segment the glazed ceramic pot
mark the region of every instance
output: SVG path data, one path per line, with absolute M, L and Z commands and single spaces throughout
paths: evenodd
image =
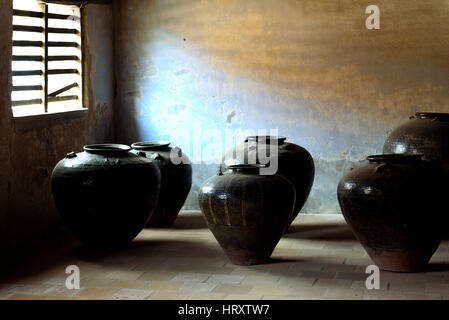
M 447 172 L 449 172 L 449 113 L 433 113 L 419 112 L 414 116 L 410 117 L 410 120 L 402 124 L 390 133 L 384 144 L 383 153 L 423 153 L 427 158 L 441 161 Z
M 205 182 L 200 189 L 199 198 L 200 207 L 210 229 L 220 245 L 232 263 L 239 265 L 247 265 L 264 263 L 271 255 L 278 242 L 289 224 L 295 201 L 295 190 L 293 184 L 281 175 L 260 175 L 259 172 L 262 165 L 234 165 L 229 167 L 229 173 L 212 177 Z
M 286 137 L 268 136 L 252 136 L 247 138 L 243 143 L 232 149 L 226 152 L 219 167 L 219 173 L 225 173 L 228 169 L 229 165 L 242 164 L 252 164 L 250 153 L 251 150 L 255 150 L 256 159 L 256 163 L 262 163 L 258 156 L 258 149 L 261 144 L 265 144 L 266 155 L 271 156 L 270 143 L 277 147 L 277 158 L 278 168 L 277 173 L 283 176 L 292 182 L 296 190 L 296 204 L 290 218 L 289 224 L 291 224 L 298 214 L 304 205 L 308 197 L 312 187 L 314 179 L 315 169 L 314 162 L 309 152 L 302 147 L 292 143 L 286 142 Z
M 342 178 L 338 186 L 338 199 L 345 219 L 371 258 L 380 269 L 399 272 L 415 272 L 424 269 L 440 242 L 442 216 L 448 211 L 441 204 L 444 191 L 443 169 L 439 162 L 426 161 L 422 160 L 422 155 L 416 154 L 395 154 L 393 155 L 377 155 L 368 157 L 368 163 L 354 169 Z
M 150 160 L 159 167 L 161 174 L 161 186 L 158 204 L 154 214 L 150 219 L 147 225 L 149 227 L 166 227 L 172 225 L 177 217 L 189 193 L 192 183 L 192 167 L 188 158 L 179 148 L 170 148 L 170 142 L 162 141 L 155 141 L 151 142 L 140 142 L 132 144 L 133 152 Z M 177 163 L 171 162 L 170 154 L 176 155 Z
M 71 152 L 55 166 L 52 176 L 52 190 L 56 206 L 61 216 L 68 227 L 81 241 L 90 246 L 105 248 L 115 248 L 125 246 L 133 240 L 143 228 L 156 207 L 158 198 L 161 178 L 158 167 L 146 159 L 131 153 L 129 146 L 112 144 L 84 146 L 84 152 L 78 153 Z

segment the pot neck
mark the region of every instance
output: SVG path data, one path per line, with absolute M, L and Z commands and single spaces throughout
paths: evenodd
M 422 161 L 423 154 L 414 154 L 408 153 L 410 154 L 392 154 L 376 155 L 372 155 L 367 157 L 367 160 L 372 163 L 379 163 L 383 162 L 390 163 L 418 163 Z
M 444 122 L 449 122 L 449 113 L 440 113 L 422 112 L 417 112 L 413 118 L 422 119 L 432 120 Z
M 147 141 L 145 142 L 140 142 L 134 143 L 132 144 L 132 148 L 136 150 L 147 151 L 153 151 L 151 150 L 157 151 L 169 149 L 170 142 L 168 141 Z
M 260 173 L 260 169 L 268 167 L 266 165 L 258 164 L 250 165 L 252 164 L 240 164 L 238 165 L 232 165 L 228 167 L 231 172 L 235 174 L 250 174 L 259 175 Z
M 132 148 L 127 145 L 117 144 L 96 144 L 92 145 L 87 145 L 83 147 L 83 150 L 88 153 L 92 154 L 96 154 L 108 156 L 122 156 L 128 154 L 128 153 L 131 149 Z
M 270 144 L 272 143 L 276 143 L 279 145 L 280 145 L 284 144 L 287 138 L 282 136 L 250 136 L 245 139 L 245 142 L 249 142 L 249 141 L 253 142 Z

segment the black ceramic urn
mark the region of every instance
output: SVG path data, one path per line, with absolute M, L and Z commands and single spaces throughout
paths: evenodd
M 304 148 L 298 145 L 287 142 L 285 137 L 273 136 L 251 136 L 246 138 L 244 142 L 236 147 L 227 151 L 224 156 L 219 167 L 219 172 L 227 172 L 229 165 L 242 164 L 252 164 L 255 154 L 255 164 L 261 163 L 259 156 L 259 149 L 262 143 L 267 157 L 272 156 L 269 145 L 273 145 L 276 149 L 277 167 L 277 173 L 283 176 L 294 184 L 296 192 L 296 204 L 290 218 L 289 224 L 291 224 L 298 214 L 304 205 L 309 195 L 314 181 L 315 169 L 314 162 L 309 152 Z
M 90 246 L 105 248 L 115 248 L 125 246 L 134 239 L 143 228 L 156 207 L 160 186 L 160 171 L 156 165 L 144 158 L 131 153 L 129 145 L 103 144 L 84 146 L 84 152 L 78 153 L 71 152 L 55 166 L 52 176 L 52 190 L 56 206 L 61 216 L 68 227 L 81 241 Z
M 368 163 L 354 169 L 342 178 L 338 186 L 338 199 L 344 216 L 354 233 L 377 266 L 383 270 L 401 272 L 414 272 L 423 270 L 440 243 L 440 239 L 443 215 L 447 209 L 442 206 L 443 196 L 446 188 L 444 179 L 443 170 L 439 162 L 427 161 L 422 160 L 422 155 L 416 154 L 394 154 L 392 155 L 377 155 L 368 157 Z
M 439 113 L 419 112 L 410 118 L 410 120 L 402 124 L 392 131 L 387 138 L 384 144 L 383 153 L 422 153 L 426 158 L 441 161 L 447 172 L 449 173 L 449 113 Z
M 148 227 L 166 227 L 172 225 L 177 217 L 189 193 L 192 183 L 192 167 L 188 158 L 179 148 L 170 148 L 170 142 L 162 141 L 153 141 L 151 142 L 140 142 L 132 144 L 133 152 L 148 159 L 160 168 L 161 176 L 161 186 L 158 205 L 154 213 L 147 224 Z
M 229 172 L 223 175 L 214 176 L 206 181 L 201 187 L 199 197 L 200 207 L 211 231 L 232 263 L 240 265 L 249 265 L 263 263 L 269 258 L 289 224 L 295 201 L 295 190 L 293 184 L 281 175 L 260 175 L 261 165 L 233 165 L 228 168 Z

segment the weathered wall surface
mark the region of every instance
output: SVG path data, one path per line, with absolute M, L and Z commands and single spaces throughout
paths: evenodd
M 117 115 L 116 120 L 118 140 L 127 143 L 137 140 L 170 139 L 181 147 L 197 161 L 207 156 L 218 157 L 229 144 L 224 143 L 224 133 L 236 133 L 240 140 L 248 129 L 277 129 L 291 141 L 307 148 L 313 155 L 317 168 L 315 186 L 303 212 L 339 212 L 336 196 L 337 182 L 349 168 L 368 155 L 380 152 L 387 132 L 417 111 L 449 111 L 449 6 L 445 0 L 417 1 L 400 1 L 378 0 L 374 2 L 381 9 L 381 30 L 365 29 L 365 8 L 374 1 L 356 0 L 250 0 L 246 1 L 226 0 L 115 0 L 114 5 L 116 32 Z M 216 173 L 216 166 L 203 162 L 194 166 L 194 187 L 186 207 L 195 207 L 198 187 L 207 177 Z
M 114 92 L 113 63 L 112 9 L 110 5 L 88 5 L 85 11 L 85 28 L 87 35 L 85 42 L 85 59 L 90 68 L 87 84 L 88 111 L 21 118 L 12 118 L 10 107 L 11 73 L 11 56 L 12 14 L 11 1 L 0 1 L 0 88 L 0 164 L 0 256 L 14 260 L 45 247 L 57 245 L 59 241 L 70 239 L 70 235 L 63 225 L 54 207 L 50 187 L 50 178 L 53 167 L 69 151 L 81 151 L 83 144 L 109 142 L 114 140 L 113 115 Z

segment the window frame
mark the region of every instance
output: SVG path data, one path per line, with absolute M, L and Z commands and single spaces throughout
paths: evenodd
M 85 3 L 81 1 L 65 1 L 37 0 L 46 6 L 43 13 L 44 27 L 43 33 L 45 38 L 43 47 L 44 51 L 43 61 L 44 67 L 43 75 L 44 84 L 41 90 L 44 91 L 44 101 L 41 102 L 45 111 L 34 114 L 14 115 L 13 109 L 14 105 L 12 98 L 13 87 L 12 78 L 14 75 L 14 71 L 11 71 L 11 85 L 10 106 L 11 114 L 13 119 L 27 118 L 41 116 L 49 116 L 63 114 L 84 112 L 88 110 L 88 95 L 86 91 L 88 78 L 86 72 L 87 62 L 85 52 L 85 36 L 86 38 L 84 21 L 85 9 Z M 80 19 L 79 23 L 80 31 L 79 49 L 81 58 L 79 71 L 81 72 L 78 85 L 80 87 L 81 93 L 78 98 L 82 107 L 62 111 L 50 112 L 48 106 L 49 102 L 49 98 L 53 97 L 58 100 L 56 96 L 70 89 L 68 87 L 73 85 L 67 86 L 58 90 L 53 93 L 49 91 L 48 85 L 49 71 L 49 56 L 48 51 L 49 47 L 48 43 L 53 41 L 48 40 L 49 30 L 49 25 L 48 27 L 49 16 L 60 15 L 58 14 L 49 13 L 48 4 L 68 6 L 77 6 L 79 9 Z M 12 16 L 15 16 L 16 10 L 12 5 Z M 14 23 L 12 23 L 12 32 L 16 31 Z M 11 50 L 14 46 L 14 41 L 12 40 Z M 11 63 L 13 60 L 13 53 L 11 52 Z M 61 100 L 68 99 L 63 96 Z

